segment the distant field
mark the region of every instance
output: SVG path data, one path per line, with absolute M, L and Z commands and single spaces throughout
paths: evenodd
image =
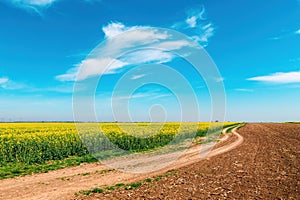
M 187 139 L 206 136 L 209 127 L 213 125 L 213 130 L 209 134 L 220 131 L 223 127 L 223 123 L 181 123 L 171 122 L 169 123 L 80 123 L 78 127 L 73 123 L 0 123 L 0 179 L 25 174 L 56 169 L 66 166 L 78 165 L 82 162 L 93 162 L 97 160 L 89 154 L 91 153 L 99 158 L 105 158 L 111 156 L 112 152 L 117 148 L 131 152 L 144 151 L 161 147 L 171 143 L 179 143 Z M 224 126 L 229 126 L 236 123 L 225 123 Z M 79 134 L 77 128 L 79 128 Z

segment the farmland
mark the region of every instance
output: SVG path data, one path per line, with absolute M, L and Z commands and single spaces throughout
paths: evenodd
M 266 124 L 247 124 L 233 133 L 226 134 L 223 141 L 217 144 L 207 157 L 199 158 L 199 151 L 203 145 L 193 145 L 186 154 L 170 166 L 156 171 L 137 174 L 115 170 L 109 166 L 97 162 L 48 172 L 10 179 L 0 180 L 0 199 L 136 199 L 148 199 L 152 197 L 159 198 L 167 197 L 171 199 L 181 197 L 187 199 L 204 199 L 208 198 L 217 199 L 251 199 L 255 198 L 268 199 L 280 198 L 285 199 L 299 199 L 299 141 L 300 126 L 296 123 Z M 166 156 L 171 156 L 172 152 L 151 157 L 145 156 L 144 162 L 150 165 L 156 165 L 165 161 Z
M 138 182 L 140 186 L 135 189 L 128 190 L 128 186 L 123 187 L 110 191 L 103 186 L 98 188 L 108 190 L 108 192 L 90 191 L 92 194 L 81 194 L 78 199 L 86 200 L 95 199 L 200 199 L 300 199 L 300 188 L 299 179 L 300 161 L 299 157 L 300 147 L 300 123 L 278 124 L 247 124 L 237 131 L 244 138 L 244 142 L 236 148 L 223 154 L 172 170 L 163 173 L 159 176 L 153 176 L 146 179 L 142 179 Z M 233 137 L 227 141 L 232 143 L 236 138 Z M 149 184 L 149 180 L 153 180 Z
M 75 123 L 0 123 L 0 162 L 1 166 L 0 171 L 1 178 L 12 177 L 18 175 L 24 175 L 29 173 L 46 171 L 63 167 L 77 165 L 83 162 L 94 162 L 98 160 L 93 157 L 100 159 L 105 159 L 114 156 L 160 148 L 166 145 L 179 143 L 189 139 L 206 136 L 210 126 L 209 135 L 219 134 L 223 124 L 221 123 L 178 123 L 175 122 L 171 123 L 78 123 L 77 128 Z M 228 126 L 235 123 L 224 123 Z

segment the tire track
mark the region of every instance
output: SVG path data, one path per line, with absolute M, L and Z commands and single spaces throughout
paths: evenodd
M 213 150 L 204 157 L 200 157 L 199 152 L 202 150 L 203 146 L 197 145 L 187 150 L 186 154 L 178 159 L 175 163 L 157 171 L 149 173 L 140 174 L 136 174 L 117 171 L 109 171 L 109 173 L 101 173 L 101 171 L 109 170 L 108 167 L 99 163 L 91 164 L 85 164 L 81 166 L 67 168 L 50 172 L 43 174 L 38 174 L 10 179 L 1 180 L 0 183 L 1 186 L 0 191 L 0 199 L 6 200 L 10 199 L 13 200 L 26 199 L 30 200 L 43 199 L 71 199 L 76 192 L 106 185 L 114 185 L 119 182 L 128 183 L 143 180 L 148 177 L 165 173 L 171 169 L 178 169 L 197 162 L 204 159 L 210 158 L 229 151 L 243 143 L 243 137 L 237 133 L 236 128 L 231 132 L 238 138 L 233 142 L 225 145 Z M 153 163 L 153 158 L 145 158 L 144 162 L 150 161 L 154 164 L 158 164 L 162 162 L 162 158 L 167 155 L 157 155 L 157 158 L 154 159 L 156 163 Z M 227 137 L 228 138 L 222 142 L 226 141 L 232 137 Z
M 121 189 L 113 191 L 109 194 L 94 194 L 90 196 L 82 196 L 77 199 L 91 200 L 96 199 L 119 199 L 221 199 L 300 199 L 300 159 L 299 155 L 300 149 L 300 135 L 293 132 L 297 131 L 300 132 L 300 126 L 288 124 L 248 124 L 237 131 L 244 138 L 244 142 L 234 148 L 229 148 L 230 151 L 224 152 L 208 159 L 204 159 L 198 162 L 177 169 L 171 172 L 177 174 L 176 177 L 163 177 L 161 180 L 150 183 L 146 183 L 142 186 L 132 191 L 128 191 Z

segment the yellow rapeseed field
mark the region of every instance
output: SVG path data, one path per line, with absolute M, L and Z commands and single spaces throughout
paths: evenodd
M 182 123 L 176 122 L 170 122 L 166 123 L 76 123 L 0 123 L 0 164 L 4 165 L 8 163 L 43 163 L 50 160 L 58 160 L 66 158 L 70 156 L 81 156 L 89 154 L 96 154 L 100 152 L 108 151 L 117 147 L 124 150 L 133 151 L 142 151 L 164 146 L 168 144 L 182 141 L 188 138 L 201 137 L 206 135 L 209 126 L 212 125 L 214 130 L 219 130 L 223 125 L 222 123 L 209 123 L 204 122 L 198 123 L 186 122 Z M 227 126 L 235 123 L 225 123 L 224 125 Z

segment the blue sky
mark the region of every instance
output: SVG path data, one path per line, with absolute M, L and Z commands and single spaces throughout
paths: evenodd
M 212 104 L 208 88 L 204 80 L 189 63 L 170 52 L 151 48 L 154 41 L 160 48 L 168 46 L 168 50 L 177 50 L 190 47 L 192 41 L 202 46 L 208 53 L 220 72 L 220 77 L 215 77 L 215 82 L 224 84 L 226 97 L 226 121 L 300 121 L 300 0 L 285 0 L 263 1 L 253 0 L 240 1 L 236 0 L 220 1 L 213 0 L 201 1 L 188 0 L 184 1 L 157 1 L 77 0 L 0 0 L 0 121 L 21 120 L 73 120 L 73 89 L 75 82 L 82 92 L 86 89 L 81 82 L 96 81 L 100 75 L 101 79 L 95 91 L 86 92 L 95 96 L 95 110 L 98 121 L 125 121 L 130 120 L 122 110 L 127 103 L 133 121 L 159 121 L 163 120 L 174 121 L 181 120 L 182 112 L 187 113 L 182 120 L 199 120 L 194 115 L 195 105 L 191 102 L 195 94 L 200 110 L 200 120 L 206 121 L 211 119 Z M 178 39 L 173 41 L 161 28 L 175 30 L 190 37 L 190 40 Z M 133 51 L 117 59 L 112 57 L 114 51 L 120 53 L 120 49 Z M 93 120 L 83 109 L 79 113 L 82 120 Z M 161 72 L 162 65 L 169 66 L 170 71 Z M 129 91 L 129 87 L 139 82 L 139 87 Z M 150 49 L 136 50 L 138 44 Z M 102 57 L 93 57 L 92 50 L 99 53 Z M 153 80 L 170 85 L 152 84 Z M 103 66 L 113 63 L 106 71 Z M 126 81 L 120 86 L 120 80 Z M 181 84 L 184 80 L 190 84 Z

